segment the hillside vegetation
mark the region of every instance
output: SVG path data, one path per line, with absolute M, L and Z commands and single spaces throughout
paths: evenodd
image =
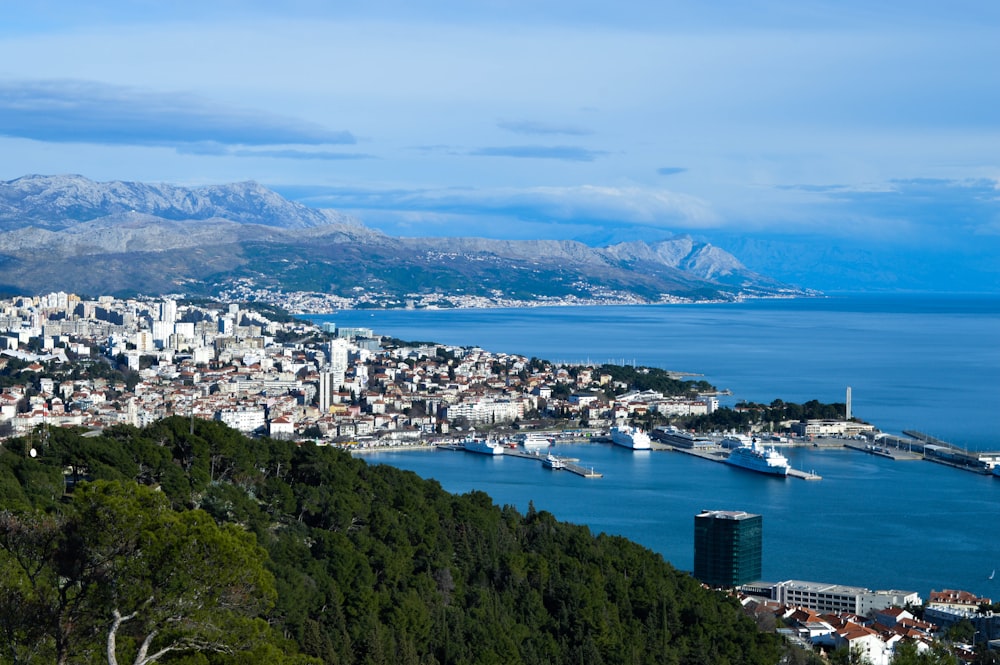
M 774 664 L 782 650 L 776 635 L 760 633 L 732 598 L 706 589 L 650 551 L 623 538 L 591 534 L 587 528 L 563 523 L 547 512 L 496 506 L 486 494 L 451 495 L 435 483 L 389 466 L 368 464 L 336 449 L 245 437 L 218 423 L 171 418 L 141 430 L 121 425 L 91 439 L 64 429 L 6 442 L 0 452 L 0 630 L 0 663 L 401 663 Z

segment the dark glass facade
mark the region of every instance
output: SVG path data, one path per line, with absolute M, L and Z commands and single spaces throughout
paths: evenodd
M 694 576 L 703 583 L 716 587 L 733 587 L 760 580 L 762 564 L 762 516 L 739 511 L 704 511 L 695 517 L 694 534 L 695 551 L 694 560 Z

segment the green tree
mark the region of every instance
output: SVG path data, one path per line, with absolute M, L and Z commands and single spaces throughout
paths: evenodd
M 914 641 L 907 639 L 900 642 L 895 646 L 891 663 L 895 665 L 958 665 L 958 659 L 941 644 L 937 644 L 929 649 L 920 650 Z
M 219 526 L 203 511 L 174 512 L 163 494 L 133 483 L 99 482 L 78 487 L 64 515 L 0 513 L 0 567 L 4 596 L 2 620 L 13 662 L 31 662 L 27 657 L 46 648 L 55 663 L 95 662 L 101 653 L 109 665 L 117 665 L 122 657 L 137 665 L 147 665 L 175 652 L 231 652 L 254 647 L 240 638 L 260 632 L 247 629 L 253 619 L 274 604 L 274 581 L 264 567 L 265 555 L 252 535 L 233 525 Z M 31 609 L 22 620 L 8 610 L 17 604 Z
M 863 654 L 861 648 L 856 645 L 852 647 L 841 647 L 835 650 L 830 654 L 829 661 L 832 665 L 871 665 L 871 661 Z

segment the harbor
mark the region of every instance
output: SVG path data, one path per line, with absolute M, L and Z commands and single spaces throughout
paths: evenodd
M 584 478 L 593 479 L 602 478 L 603 474 L 594 470 L 594 466 L 589 467 L 579 464 L 580 459 L 571 457 L 555 456 L 550 453 L 543 455 L 538 452 L 531 452 L 521 449 L 508 447 L 498 456 L 518 458 L 530 460 L 545 464 L 548 459 L 553 459 L 558 463 L 548 465 L 553 471 L 564 470 Z M 452 451 L 471 452 L 461 445 L 448 443 L 435 445 L 435 449 Z
M 654 450 L 677 452 L 714 462 L 725 463 L 730 452 L 720 447 L 702 448 L 687 448 L 661 443 L 654 442 L 653 447 Z M 811 472 L 806 472 L 792 468 L 788 468 L 785 475 L 802 480 L 815 481 L 821 480 L 822 476 L 816 474 Z
M 1000 475 L 996 470 L 1000 467 L 1000 452 L 969 451 L 918 431 L 906 430 L 903 436 L 880 433 L 874 437 L 845 438 L 841 437 L 813 437 L 780 444 L 781 449 L 809 448 L 824 449 L 839 448 L 891 461 L 926 461 L 982 475 Z M 551 432 L 545 435 L 552 443 L 543 449 L 526 449 L 512 441 L 493 444 L 497 454 L 540 462 L 545 468 L 555 471 L 565 470 L 584 478 L 601 478 L 605 475 L 593 467 L 581 464 L 578 458 L 557 455 L 553 452 L 555 445 L 607 443 L 612 444 L 612 437 L 596 431 L 575 430 L 571 432 Z M 677 452 L 706 461 L 733 464 L 729 457 L 733 452 L 715 437 L 692 437 L 690 443 L 685 440 L 667 442 L 661 438 L 650 439 L 648 450 L 664 452 Z M 435 449 L 478 453 L 459 442 L 450 441 L 407 446 L 412 449 Z M 823 480 L 820 474 L 786 465 L 785 472 L 765 474 L 811 481 Z M 380 450 L 378 446 L 359 448 L 355 452 Z

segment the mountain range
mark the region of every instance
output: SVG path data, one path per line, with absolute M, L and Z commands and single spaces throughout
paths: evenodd
M 712 245 L 683 235 L 656 242 L 631 241 L 597 248 L 573 241 L 518 241 L 477 238 L 407 238 L 390 236 L 366 227 L 358 220 L 335 211 L 311 208 L 288 200 L 254 181 L 194 188 L 132 182 L 95 182 L 79 175 L 44 176 L 32 175 L 0 183 L 0 291 L 32 295 L 56 290 L 113 295 L 180 293 L 208 297 L 237 282 L 268 290 L 321 292 L 340 295 L 379 294 L 389 300 L 423 294 L 438 294 L 443 298 L 475 296 L 522 301 L 567 298 L 654 302 L 670 297 L 696 300 L 801 295 L 806 291 L 747 269 L 736 257 Z

